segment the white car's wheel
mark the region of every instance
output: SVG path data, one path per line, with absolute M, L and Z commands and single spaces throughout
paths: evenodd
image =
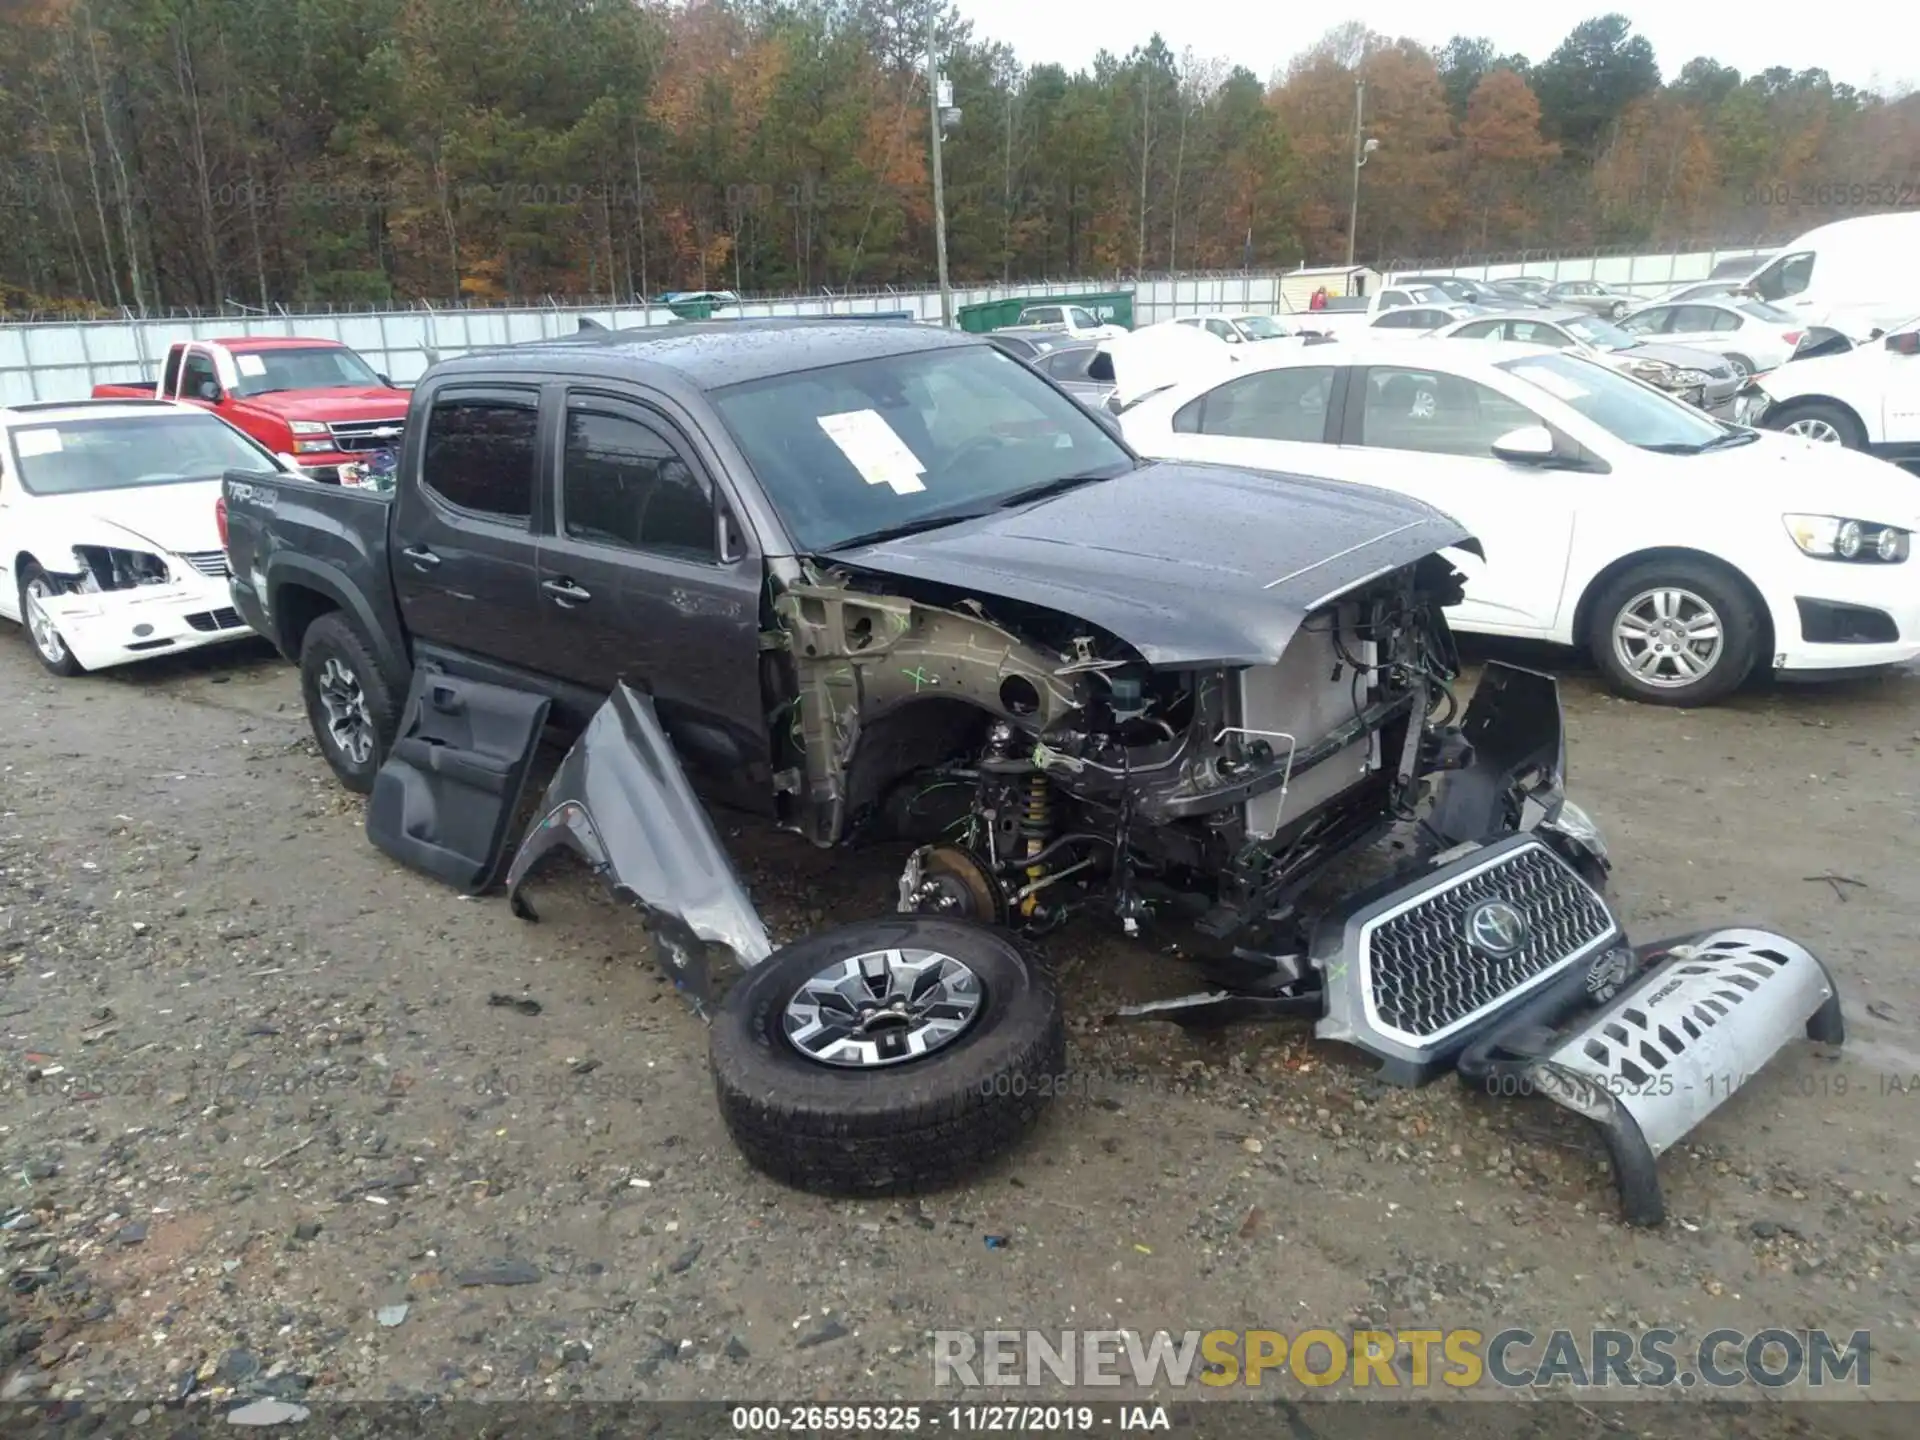
M 39 566 L 30 562 L 21 569 L 19 591 L 19 608 L 23 630 L 37 658 L 45 668 L 55 675 L 66 678 L 81 674 L 83 668 L 75 658 L 43 604 L 63 594 L 63 588 Z
M 1865 445 L 1865 434 L 1856 417 L 1839 405 L 1821 400 L 1785 404 L 1765 418 L 1767 427 L 1817 443 L 1860 449 Z

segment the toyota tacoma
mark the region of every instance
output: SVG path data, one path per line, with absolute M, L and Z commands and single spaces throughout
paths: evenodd
M 1463 709 L 1444 608 L 1461 593 L 1448 552 L 1477 546 L 1446 514 L 1377 489 L 1139 458 L 1101 417 L 984 340 L 927 328 L 796 321 L 590 333 L 446 360 L 415 389 L 392 494 L 235 472 L 225 493 L 234 605 L 298 665 L 317 743 L 343 782 L 368 794 L 368 836 L 391 855 L 473 895 L 504 884 L 514 914 L 536 918 L 528 887 L 542 859 L 570 850 L 644 915 L 659 961 L 711 1019 L 709 1059 L 726 1124 L 751 1162 L 801 1187 L 846 1194 L 899 1191 L 952 1181 L 1019 1138 L 1057 1086 L 1066 1051 L 1058 998 L 1034 938 L 1075 917 L 1105 918 L 1127 934 L 1175 930 L 1208 987 L 1137 1011 L 1197 1026 L 1253 1014 L 1304 1015 L 1408 1084 L 1452 1071 L 1499 1093 L 1537 1093 L 1593 1119 L 1610 1145 L 1630 1218 L 1661 1218 L 1654 1158 L 1800 1031 L 1837 1042 L 1839 1007 L 1824 966 L 1791 939 L 1737 927 L 1634 946 L 1602 896 L 1606 852 L 1590 820 L 1567 800 L 1559 695 L 1550 677 L 1490 664 Z M 889 914 L 774 946 L 709 817 L 708 806 L 755 812 L 825 848 L 889 837 L 910 850 Z M 572 742 L 515 845 L 515 822 L 541 735 L 557 729 Z M 1376 880 L 1340 878 L 1367 855 L 1388 860 Z

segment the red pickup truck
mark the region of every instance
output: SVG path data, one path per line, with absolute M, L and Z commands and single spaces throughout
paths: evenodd
M 194 403 L 214 412 L 274 452 L 288 456 L 316 479 L 339 483 L 342 467 L 362 467 L 397 449 L 410 395 L 373 370 L 354 350 L 333 341 L 288 337 L 238 337 L 173 344 L 160 380 L 128 385 L 107 384 L 94 386 L 94 398 L 162 398 Z

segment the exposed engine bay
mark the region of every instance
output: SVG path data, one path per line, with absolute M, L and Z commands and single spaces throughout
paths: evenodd
M 1441 609 L 1459 597 L 1460 575 L 1432 554 L 1330 599 L 1301 622 L 1277 664 L 1159 668 L 1096 627 L 1010 603 L 911 600 L 849 571 L 809 572 L 777 595 L 774 649 L 793 686 L 782 782 L 789 822 L 824 846 L 873 830 L 926 837 L 900 880 L 901 909 L 1045 931 L 1084 911 L 1107 912 L 1132 934 L 1157 917 L 1183 917 L 1227 956 L 1264 957 L 1285 984 L 1304 981 L 1295 902 L 1332 861 L 1416 817 L 1433 776 L 1466 761 L 1453 685 L 1460 665 Z M 1505 824 L 1519 823 L 1517 796 Z

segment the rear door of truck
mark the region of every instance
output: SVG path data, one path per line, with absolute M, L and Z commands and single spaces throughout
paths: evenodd
M 390 547 L 394 589 L 404 624 L 415 645 L 457 652 L 537 675 L 552 675 L 536 578 L 536 518 L 539 502 L 540 388 L 522 378 L 462 375 L 440 382 L 414 402 L 408 423 L 425 426 L 417 445 L 410 445 L 396 486 Z

